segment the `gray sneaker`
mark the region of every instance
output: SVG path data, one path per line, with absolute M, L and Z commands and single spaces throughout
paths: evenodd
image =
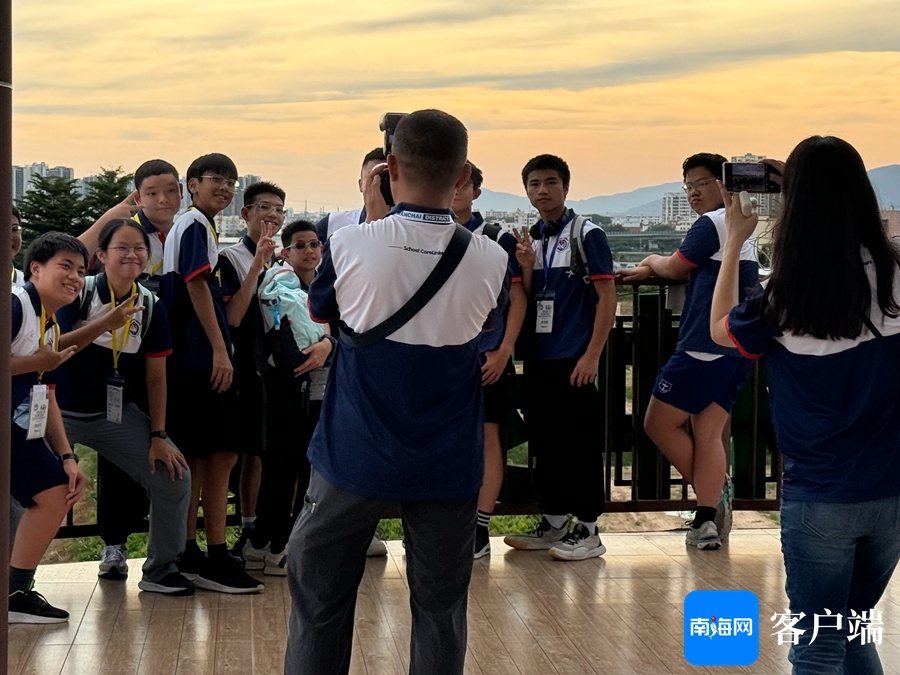
M 128 556 L 125 545 L 113 545 L 107 546 L 103 549 L 99 566 L 98 577 L 107 580 L 122 580 L 127 578 L 128 572 L 127 560 Z
M 568 533 L 568 527 L 564 526 L 560 528 L 553 528 L 543 516 L 537 526 L 532 530 L 523 534 L 513 535 L 507 535 L 504 539 L 504 543 L 513 548 L 521 550 L 548 550 L 563 539 Z
M 722 543 L 728 540 L 733 523 L 733 487 L 731 478 L 726 475 L 721 495 L 717 504 L 715 518 L 714 520 L 719 538 Z
M 387 549 L 385 543 L 376 535 L 374 535 L 367 549 L 366 556 L 369 557 L 374 557 L 387 556 Z
M 599 533 L 592 535 L 584 525 L 577 524 L 571 532 L 549 549 L 550 556 L 559 560 L 583 560 L 601 556 L 606 553 L 607 549 L 602 543 Z
M 686 545 L 695 546 L 702 550 L 718 550 L 721 546 L 721 541 L 718 535 L 715 522 L 713 521 L 706 521 L 698 528 L 690 527 L 687 532 L 686 539 Z

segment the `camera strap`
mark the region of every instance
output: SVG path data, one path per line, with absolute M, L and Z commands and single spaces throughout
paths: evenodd
M 360 348 L 373 345 L 395 332 L 415 316 L 434 296 L 446 282 L 463 258 L 472 236 L 468 229 L 456 224 L 453 236 L 435 267 L 418 290 L 399 310 L 379 324 L 364 332 L 350 335 L 341 329 L 341 342 L 352 348 Z
M 900 372 L 900 352 L 891 349 L 886 338 L 876 328 L 871 320 L 868 316 L 863 316 L 863 322 L 868 330 L 872 333 L 875 338 L 884 348 L 893 361 L 899 372 Z

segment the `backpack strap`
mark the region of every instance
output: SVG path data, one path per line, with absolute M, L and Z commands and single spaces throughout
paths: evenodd
M 591 284 L 591 280 L 588 272 L 587 264 L 587 260 L 584 247 L 584 223 L 588 221 L 586 217 L 578 215 L 573 220 L 570 231 L 570 244 L 572 248 L 570 267 L 570 271 L 571 275 L 581 278 L 586 284 Z
M 153 313 L 157 298 L 154 293 L 140 284 L 138 284 L 138 288 L 141 295 L 141 303 L 143 307 L 142 313 L 141 336 L 142 342 L 146 336 L 152 321 Z
M 79 320 L 87 320 L 92 301 L 96 292 L 96 275 L 85 277 L 83 290 L 82 291 L 78 317 Z
M 503 231 L 502 226 L 498 223 L 490 223 L 484 225 L 482 232 L 491 239 L 496 242 L 498 242 L 499 238 Z

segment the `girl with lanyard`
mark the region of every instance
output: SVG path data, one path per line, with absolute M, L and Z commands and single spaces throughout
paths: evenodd
M 117 219 L 108 223 L 100 233 L 97 255 L 106 271 L 86 280 L 81 298 L 59 312 L 63 347 L 76 345 L 78 352 L 59 370 L 58 399 L 69 439 L 90 446 L 117 465 L 147 491 L 150 502 L 150 532 L 147 557 L 139 587 L 146 591 L 183 595 L 193 593 L 194 585 L 178 573 L 176 561 L 183 551 L 190 490 L 190 476 L 185 458 L 168 438 L 165 429 L 166 401 L 166 359 L 171 352 L 168 319 L 163 305 L 136 281 L 146 266 L 149 247 L 148 234 L 132 219 Z
M 741 244 L 755 231 L 757 215 L 743 213 L 738 199 L 721 190 L 726 207 L 727 238 L 713 299 L 709 328 L 716 343 L 736 347 L 749 358 L 767 355 L 772 419 L 784 466 L 781 500 L 781 540 L 790 613 L 782 616 L 799 637 L 789 651 L 794 674 L 883 673 L 875 643 L 882 628 L 881 612 L 875 609 L 900 557 L 900 388 L 900 249 L 886 237 L 873 187 L 858 151 L 840 138 L 815 136 L 798 144 L 783 167 L 783 210 L 775 225 L 772 273 L 764 290 L 739 304 L 738 266 Z

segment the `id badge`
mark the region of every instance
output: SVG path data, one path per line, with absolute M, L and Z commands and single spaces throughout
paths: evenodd
M 536 324 L 535 329 L 536 333 L 541 333 L 545 334 L 552 333 L 553 329 L 553 319 L 554 309 L 555 291 L 545 291 L 536 294 Z
M 122 423 L 123 408 L 124 378 L 117 374 L 113 374 L 108 378 L 107 385 L 107 405 L 106 416 L 108 421 L 118 424 Z
M 31 392 L 29 410 L 29 418 L 27 430 L 27 440 L 39 439 L 44 437 L 46 433 L 48 419 L 49 405 L 47 390 L 47 385 L 37 384 L 32 387 Z

